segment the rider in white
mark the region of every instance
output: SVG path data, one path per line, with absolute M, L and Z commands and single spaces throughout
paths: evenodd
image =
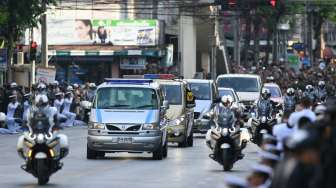
M 28 123 L 27 125 L 29 129 L 30 134 L 32 131 L 31 123 L 33 119 L 36 112 L 38 111 L 44 113 L 48 118 L 49 125 L 54 128 L 56 128 L 59 124 L 58 120 L 59 116 L 58 117 L 57 109 L 54 107 L 49 106 L 49 102 L 47 96 L 45 95 L 37 95 L 35 98 L 35 105 L 28 109 Z M 68 153 L 69 148 L 68 143 L 68 139 L 66 135 L 60 133 L 54 129 L 52 131 L 55 136 L 59 138 L 60 143 L 60 147 L 62 151 L 62 157 L 65 157 Z M 24 135 L 23 135 L 19 137 L 19 139 L 17 147 L 18 147 L 18 151 L 22 151 L 24 146 L 23 141 L 24 143 Z

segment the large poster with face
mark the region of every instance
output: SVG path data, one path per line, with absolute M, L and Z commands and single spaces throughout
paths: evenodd
M 104 44 L 140 46 L 153 46 L 158 44 L 159 32 L 159 20 L 99 20 L 77 19 L 48 19 L 48 45 L 65 45 L 88 44 Z M 40 29 L 34 29 L 34 39 L 40 45 L 41 38 Z M 27 30 L 24 43 L 29 44 L 29 33 Z

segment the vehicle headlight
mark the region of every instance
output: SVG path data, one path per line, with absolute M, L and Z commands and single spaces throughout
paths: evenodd
M 158 128 L 157 124 L 153 123 L 151 124 L 143 124 L 142 129 L 145 130 L 154 130 Z
M 90 122 L 88 125 L 88 128 L 91 129 L 105 129 L 105 125 L 101 123 Z

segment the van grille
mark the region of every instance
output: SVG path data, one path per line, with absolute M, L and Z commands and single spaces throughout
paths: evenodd
M 132 131 L 139 131 L 141 127 L 141 124 L 130 125 L 116 124 L 107 124 L 106 127 L 108 130 L 113 131 L 121 131 L 125 132 Z
M 121 131 L 121 129 L 113 125 L 109 124 L 107 124 L 106 127 L 108 130 L 113 131 Z

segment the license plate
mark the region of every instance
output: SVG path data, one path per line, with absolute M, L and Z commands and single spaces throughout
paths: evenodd
M 129 137 L 118 137 L 117 139 L 117 143 L 122 144 L 131 144 L 133 141 L 133 139 Z

